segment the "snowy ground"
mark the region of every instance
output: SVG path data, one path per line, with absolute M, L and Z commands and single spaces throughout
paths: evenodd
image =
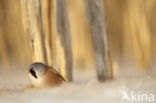
M 149 75 L 145 74 L 135 74 L 135 76 L 128 75 L 124 73 L 120 76 L 116 77 L 113 81 L 109 81 L 104 83 L 99 83 L 96 79 L 95 73 L 92 71 L 87 70 L 89 71 L 80 71 L 76 73 L 75 79 L 73 83 L 62 84 L 61 86 L 52 88 L 42 89 L 31 89 L 23 90 L 23 89 L 26 85 L 30 83 L 28 78 L 26 74 L 22 71 L 23 72 L 14 73 L 9 76 L 6 76 L 6 74 L 2 72 L 0 74 L 0 103 L 81 103 L 132 103 L 132 101 L 128 100 L 122 100 L 123 93 L 128 93 L 126 94 L 130 97 L 132 91 L 136 93 L 137 93 L 137 97 L 141 95 L 142 94 L 147 94 L 148 97 L 150 93 L 151 95 L 152 93 L 155 97 L 156 95 L 156 77 L 154 76 Z M 133 101 L 133 103 L 156 103 L 156 100 L 152 102 L 148 101 L 138 102 Z

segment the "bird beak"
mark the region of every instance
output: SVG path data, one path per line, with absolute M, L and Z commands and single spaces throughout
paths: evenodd
M 28 70 L 25 72 L 28 74 L 31 72 Z

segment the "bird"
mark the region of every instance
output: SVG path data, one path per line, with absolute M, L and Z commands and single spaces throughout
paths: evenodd
M 29 74 L 30 79 L 33 87 L 39 88 L 52 87 L 59 85 L 64 82 L 66 81 L 54 68 L 45 64 L 41 62 L 35 62 L 31 64 L 30 64 L 26 72 L 28 74 Z

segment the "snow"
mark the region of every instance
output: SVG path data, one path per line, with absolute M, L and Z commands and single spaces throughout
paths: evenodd
M 133 103 L 130 101 L 126 100 L 122 100 L 123 92 L 126 92 L 128 95 L 133 91 L 137 93 L 139 91 L 142 93 L 147 93 L 145 94 L 151 93 L 155 95 L 156 93 L 156 78 L 154 75 L 152 76 L 148 74 L 135 74 L 135 76 L 129 75 L 124 72 L 123 74 L 118 76 L 112 81 L 107 81 L 103 83 L 98 82 L 96 79 L 95 71 L 91 70 L 87 70 L 83 71 L 77 71 L 74 73 L 75 77 L 74 78 L 74 82 L 70 83 L 65 83 L 60 86 L 52 88 L 38 89 L 23 89 L 26 85 L 30 83 L 28 76 L 26 75 L 24 71 L 21 71 L 17 73 L 8 74 L 11 76 L 6 76 L 6 73 L 2 72 L 0 74 L 0 103 L 81 103 Z M 155 102 L 150 102 L 153 103 Z

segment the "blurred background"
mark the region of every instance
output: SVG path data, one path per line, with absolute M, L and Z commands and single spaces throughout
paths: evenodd
M 156 1 L 154 0 L 103 0 L 105 3 L 105 11 L 107 31 L 108 38 L 110 50 L 111 58 L 113 65 L 114 74 L 117 75 L 120 71 L 121 68 L 124 64 L 124 69 L 130 66 L 134 68 L 139 71 L 148 71 L 154 70 L 155 61 L 156 57 L 156 18 Z M 8 73 L 11 73 L 13 69 L 11 68 L 21 69 L 26 69 L 29 64 L 32 63 L 32 50 L 30 44 L 30 36 L 25 31 L 22 22 L 22 12 L 20 4 L 20 0 L 0 0 L 0 69 Z M 93 45 L 93 39 L 91 29 L 91 25 L 87 22 L 85 14 L 84 1 L 82 0 L 66 0 L 70 27 L 71 37 L 71 42 L 73 55 L 73 59 L 74 69 L 76 68 L 85 69 L 83 68 L 91 69 L 95 69 L 95 63 Z

